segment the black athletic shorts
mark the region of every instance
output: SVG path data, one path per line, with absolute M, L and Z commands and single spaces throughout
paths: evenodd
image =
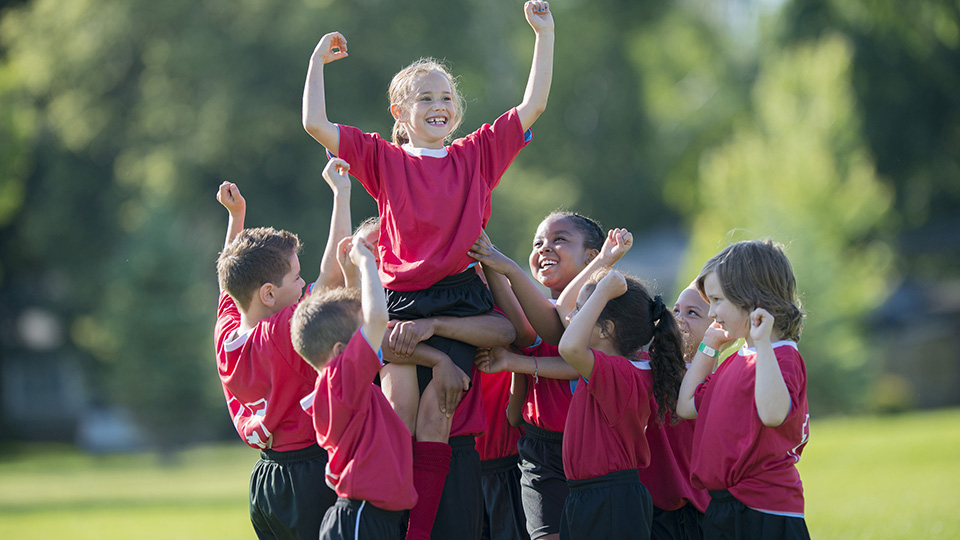
M 726 490 L 709 491 L 711 499 L 704 516 L 703 529 L 705 540 L 775 540 L 809 540 L 810 536 L 803 518 L 777 515 L 761 512 L 748 507 L 738 500 Z
M 529 536 L 527 532 L 520 490 L 520 472 L 517 454 L 503 458 L 481 461 L 481 482 L 484 503 L 483 540 L 528 540 Z
M 322 523 L 319 536 L 319 540 L 399 540 L 403 539 L 404 511 L 390 511 L 379 508 L 365 501 L 354 500 L 339 498 L 333 506 L 327 510 Z
M 563 433 L 545 430 L 529 424 L 524 424 L 525 434 L 518 440 L 519 464 L 521 475 L 521 494 L 528 535 L 534 540 L 543 536 L 560 532 L 561 515 L 569 490 L 563 469 L 562 454 L 562 445 Z
M 560 540 L 578 540 L 582 539 L 603 540 L 650 540 L 653 507 L 651 497 L 646 487 L 640 482 L 637 470 L 630 469 L 615 472 L 596 478 L 574 481 L 569 479 L 570 492 L 563 510 L 560 534 Z
M 483 505 L 479 455 L 475 448 L 475 436 L 457 436 L 450 438 L 449 443 L 452 448 L 450 469 L 445 482 L 431 536 L 433 540 L 455 539 L 460 540 L 479 540 L 482 531 Z
M 703 513 L 699 512 L 693 504 L 687 503 L 681 508 L 674 510 L 666 510 L 653 506 L 653 521 L 651 535 L 652 540 L 703 540 L 702 525 Z
M 416 291 L 396 291 L 385 289 L 388 312 L 391 319 L 408 320 L 440 316 L 451 316 L 462 317 L 479 315 L 491 312 L 494 306 L 492 295 L 472 266 L 463 272 L 442 279 L 428 289 Z M 469 376 L 472 372 L 476 347 L 462 342 L 438 336 L 433 336 L 423 342 L 450 356 L 451 360 Z M 421 394 L 432 378 L 432 370 L 418 365 L 417 371 Z
M 317 540 L 324 513 L 337 501 L 337 494 L 325 483 L 325 469 L 328 459 L 326 450 L 315 444 L 302 449 L 284 452 L 269 450 L 261 451 L 260 458 L 254 466 L 250 479 L 249 504 L 251 522 L 259 539 Z

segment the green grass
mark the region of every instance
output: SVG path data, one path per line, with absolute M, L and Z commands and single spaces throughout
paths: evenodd
M 58 538 L 82 539 L 254 539 L 247 512 L 247 480 L 258 454 L 238 442 L 184 451 L 175 462 L 161 460 L 156 455 L 86 456 L 66 447 L 39 446 L 4 450 L 0 453 L 0 537 L 22 540 Z M 838 418 L 812 421 L 811 438 L 799 466 L 805 489 L 807 525 L 814 539 L 871 539 L 960 538 L 960 417 L 960 409 L 878 418 Z

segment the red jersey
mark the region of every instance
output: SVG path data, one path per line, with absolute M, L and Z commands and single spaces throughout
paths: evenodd
M 693 442 L 693 437 L 696 421 L 681 419 L 676 425 L 672 425 L 669 410 L 665 415 L 663 423 L 658 422 L 658 406 L 652 393 L 650 399 L 651 414 L 649 422 L 645 433 L 650 451 L 651 460 L 649 466 L 639 470 L 641 482 L 648 488 L 655 506 L 664 510 L 676 510 L 691 502 L 700 512 L 704 512 L 710 500 L 708 492 L 704 489 L 693 489 L 690 480 L 690 464 Z M 641 359 L 647 354 L 641 352 Z
M 425 290 L 443 278 L 461 272 L 474 260 L 467 254 L 491 215 L 491 193 L 513 160 L 529 139 L 525 136 L 516 109 L 511 109 L 491 125 L 485 124 L 476 131 L 442 149 L 413 149 L 409 152 L 375 134 L 366 134 L 354 127 L 339 125 L 339 156 L 351 164 L 350 174 L 356 177 L 377 203 L 381 224 L 378 246 L 381 262 L 379 274 L 384 287 L 397 291 Z
M 487 423 L 487 432 L 476 439 L 476 449 L 483 461 L 502 458 L 518 454 L 517 443 L 522 433 L 520 428 L 509 425 L 506 413 L 510 393 L 511 377 L 510 371 L 491 374 L 481 373 L 483 405 Z
M 483 379 L 479 376 L 480 372 L 474 367 L 470 375 L 473 382 L 469 391 L 465 393 L 454 412 L 451 423 L 450 437 L 461 436 L 482 436 L 487 430 L 487 419 L 484 412 L 483 399 Z
M 240 313 L 233 299 L 225 292 L 221 292 L 215 329 L 215 341 L 218 370 L 230 414 L 238 434 L 249 446 L 260 449 L 271 448 L 278 451 L 299 450 L 315 443 L 315 437 L 311 419 L 299 406 L 299 398 L 312 390 L 317 377 L 316 371 L 302 359 L 291 344 L 290 321 L 296 305 L 287 308 L 261 321 L 247 333 L 239 336 L 234 334 L 240 325 Z M 267 444 L 272 434 L 272 446 Z
M 764 426 L 758 415 L 755 400 L 756 350 L 744 347 L 729 357 L 695 391 L 695 403 L 698 413 L 694 435 L 691 479 L 694 487 L 715 490 L 725 489 L 745 505 L 762 512 L 803 518 L 804 506 L 802 484 L 795 465 L 809 437 L 809 414 L 806 393 L 806 378 L 805 365 L 793 341 L 781 341 L 773 344 L 778 364 L 790 396 L 790 410 L 782 425 L 775 427 Z
M 644 433 L 650 417 L 650 398 L 652 394 L 653 380 L 649 369 L 638 369 L 648 361 L 633 361 L 617 356 L 610 356 L 598 351 L 592 351 L 594 355 L 594 367 L 589 380 L 581 378 L 571 402 L 564 432 L 562 454 L 565 477 L 569 480 L 581 480 L 599 477 L 613 472 L 647 467 L 650 462 L 650 453 Z
M 524 421 L 542 429 L 563 433 L 567 419 L 568 411 L 573 395 L 572 386 L 576 385 L 575 381 L 552 379 L 540 376 L 538 383 L 532 375 L 527 375 L 527 393 L 525 402 L 523 406 L 522 417 Z M 522 353 L 528 356 L 539 357 L 560 357 L 558 347 L 542 342 L 532 347 L 521 349 Z
M 321 371 L 316 383 L 316 390 L 301 401 L 303 409 L 312 415 L 318 443 L 327 450 L 329 458 L 326 473 L 327 482 L 341 498 L 366 501 L 379 508 L 391 511 L 411 509 L 418 499 L 413 482 L 413 447 L 411 434 L 373 381 L 381 366 L 381 360 L 358 329 L 342 353 L 330 361 Z

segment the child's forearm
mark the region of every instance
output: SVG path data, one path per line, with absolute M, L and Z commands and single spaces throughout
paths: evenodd
M 580 373 L 575 369 L 561 357 L 536 357 L 523 355 L 510 352 L 503 353 L 508 355 L 508 364 L 510 372 L 532 375 L 538 378 L 541 377 L 560 380 L 574 380 L 579 378 Z
M 224 246 L 224 249 L 232 243 L 244 228 L 245 212 L 241 212 L 236 215 L 233 212 L 229 214 L 227 229 Z
M 335 192 L 329 233 L 320 266 L 320 272 L 315 285 L 322 289 L 339 287 L 345 285 L 345 278 L 337 260 L 337 250 L 340 240 L 351 235 L 350 188 L 345 188 Z
M 532 345 L 536 338 L 536 332 L 527 319 L 505 275 L 489 270 L 484 266 L 484 273 L 495 303 L 513 325 L 516 335 L 513 344 L 519 347 L 526 347 Z
M 504 317 L 495 313 L 465 317 L 434 317 L 434 334 L 466 343 L 478 347 L 488 348 L 492 347 L 509 346 L 515 339 L 516 333 L 512 323 Z
M 588 264 L 564 289 L 558 298 L 556 309 L 559 318 L 562 322 L 575 308 L 577 298 L 582 288 L 599 269 L 611 267 L 613 263 L 603 258 L 601 254 L 591 260 Z
M 523 406 L 526 400 L 527 388 L 527 381 L 525 376 L 514 374 L 511 377 L 511 382 L 510 393 L 506 412 L 508 423 L 512 426 L 516 427 L 522 424 L 522 420 Z
M 781 425 L 786 418 L 790 408 L 790 397 L 772 346 L 768 341 L 764 343 L 755 343 L 757 354 L 756 362 L 755 399 L 758 415 L 765 426 L 774 427 Z
M 716 359 L 698 350 L 690 366 L 687 370 L 682 381 L 678 394 L 677 411 L 682 418 L 689 419 L 695 419 L 698 415 L 695 404 L 695 393 L 697 388 L 716 367 Z
M 578 312 L 564 332 L 559 342 L 558 347 L 561 357 L 581 375 L 588 380 L 592 374 L 595 360 L 594 354 L 589 347 L 591 337 L 600 315 L 608 299 L 604 297 L 599 286 Z
M 546 108 L 552 80 L 555 35 L 552 28 L 537 31 L 531 68 L 523 100 L 517 109 L 523 131 L 529 129 Z
M 360 267 L 361 279 L 361 304 L 363 333 L 369 343 L 381 343 L 386 330 L 386 326 L 389 319 L 384 292 L 377 274 L 376 263 L 372 256 L 367 256 Z
M 529 323 L 543 341 L 549 344 L 556 345 L 564 331 L 563 325 L 552 302 L 543 295 L 534 283 L 516 264 L 506 275 Z

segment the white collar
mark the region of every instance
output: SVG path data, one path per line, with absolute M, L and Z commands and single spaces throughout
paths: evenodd
M 409 155 L 416 157 L 424 157 L 443 158 L 447 156 L 448 152 L 446 147 L 438 149 L 423 148 L 415 147 L 408 142 L 408 143 L 403 144 L 401 148 Z
M 789 340 L 781 340 L 771 344 L 773 349 L 783 346 L 788 346 L 798 350 L 798 347 L 795 341 Z M 756 354 L 756 347 L 748 347 L 745 343 L 737 353 L 743 356 Z

